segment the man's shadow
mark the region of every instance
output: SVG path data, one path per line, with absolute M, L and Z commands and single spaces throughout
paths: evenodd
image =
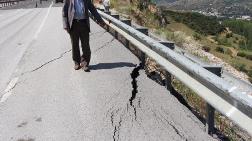
M 113 63 L 100 63 L 93 65 L 91 65 L 89 66 L 91 70 L 95 70 L 110 69 L 118 68 L 129 67 L 136 67 L 136 65 L 132 63 L 126 62 L 117 62 Z

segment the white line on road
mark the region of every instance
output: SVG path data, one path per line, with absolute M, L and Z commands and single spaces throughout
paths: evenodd
M 48 16 L 50 11 L 53 4 L 53 0 L 49 7 L 45 16 L 43 19 L 43 20 L 38 29 L 36 33 L 35 34 L 34 39 L 36 40 L 38 36 L 38 35 L 41 31 L 41 30 L 43 27 Z
M 12 95 L 12 90 L 16 85 L 18 81 L 18 79 L 20 78 L 16 77 L 12 79 L 5 90 L 4 89 L 4 94 L 1 98 L 0 103 L 1 103 L 5 102 L 8 98 L 8 97 Z M 38 35 L 41 31 L 49 14 L 50 11 L 53 4 L 53 0 L 49 7 L 45 16 L 42 21 L 42 22 L 39 27 L 35 34 L 33 39 L 30 42 L 30 43 L 37 39 Z
M 12 94 L 12 90 L 16 85 L 18 81 L 18 79 L 20 78 L 16 77 L 12 79 L 5 90 L 4 91 L 5 94 L 3 95 L 0 101 L 0 103 L 5 102 L 10 95 Z

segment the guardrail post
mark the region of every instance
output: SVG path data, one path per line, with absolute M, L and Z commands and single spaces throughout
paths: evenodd
M 165 76 L 166 82 L 165 83 L 167 90 L 171 92 L 173 87 L 172 86 L 172 75 L 167 71 L 166 70 Z M 174 50 L 175 46 L 174 43 L 166 41 L 162 41 L 158 42 L 169 48 L 173 50 Z
M 175 44 L 173 42 L 163 41 L 158 42 L 169 48 L 173 50 L 175 49 Z
M 111 12 L 107 11 L 106 11 L 103 13 L 110 15 L 111 15 Z
M 139 27 L 139 29 L 137 26 L 136 30 L 137 30 L 144 34 L 148 36 L 148 28 L 143 27 Z
M 211 135 L 215 132 L 215 127 L 214 129 L 215 122 L 214 120 L 215 116 L 215 110 L 211 105 L 207 103 L 206 106 L 206 114 L 207 112 L 206 119 L 206 132 Z M 208 66 L 204 67 L 204 68 L 220 77 L 221 77 L 221 73 L 222 69 L 221 67 L 217 67 Z
M 111 12 L 107 11 L 104 11 L 104 9 L 103 9 L 104 13 L 110 15 L 111 15 Z M 109 32 L 109 27 L 108 25 L 106 30 Z
M 144 69 L 145 67 L 146 60 L 146 56 L 142 51 L 140 55 L 141 64 L 141 68 Z
M 131 19 L 121 19 L 122 22 L 130 26 L 131 26 Z M 125 44 L 126 48 L 129 48 L 129 41 L 127 40 L 126 39 Z
M 111 14 L 111 16 L 119 20 L 119 15 L 117 14 Z M 116 40 L 117 38 L 118 40 L 118 33 L 119 32 L 115 31 L 115 36 L 114 34 Z
M 173 87 L 172 86 L 172 76 L 171 75 L 167 70 L 165 76 L 166 81 L 166 85 L 165 83 L 167 90 L 169 90 L 171 92 Z
M 120 19 L 122 22 L 130 26 L 131 26 L 131 20 L 129 19 Z
M 140 55 L 141 64 L 142 66 L 140 67 L 144 68 L 145 67 L 146 57 L 145 53 L 141 52 Z M 142 27 L 140 28 L 136 28 L 136 30 L 137 30 L 148 36 L 148 28 Z
M 111 14 L 111 16 L 119 20 L 119 14 Z
M 104 12 L 104 9 L 101 9 L 99 8 L 100 11 Z
M 204 66 L 204 68 L 216 75 L 220 77 L 221 77 L 222 67 L 218 66 Z
M 207 113 L 206 120 L 206 132 L 211 135 L 214 133 L 214 127 L 215 123 L 214 122 L 215 110 L 211 105 L 207 103 L 206 108 Z

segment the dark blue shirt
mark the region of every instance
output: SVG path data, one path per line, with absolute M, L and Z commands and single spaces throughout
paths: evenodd
M 84 0 L 74 0 L 74 8 L 75 10 L 74 19 L 85 19 L 86 18 L 85 15 L 84 10 L 85 12 Z

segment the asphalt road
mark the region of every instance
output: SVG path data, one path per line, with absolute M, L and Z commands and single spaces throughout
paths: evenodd
M 91 26 L 90 41 L 92 53 L 91 66 L 91 72 L 87 73 L 81 70 L 74 71 L 71 56 L 70 36 L 62 29 L 61 11 L 61 7 L 51 7 L 49 8 L 0 10 L 0 76 L 1 80 L 0 107 L 0 141 L 91 141 L 146 141 L 189 140 L 193 141 L 214 140 L 204 132 L 204 125 L 184 106 L 163 87 L 148 78 L 145 74 L 143 70 L 136 69 L 139 62 L 137 58 L 112 36 L 91 20 Z M 132 82 L 137 84 L 137 91 L 136 95 L 132 94 Z M 136 81 L 130 77 L 133 71 L 136 77 Z

